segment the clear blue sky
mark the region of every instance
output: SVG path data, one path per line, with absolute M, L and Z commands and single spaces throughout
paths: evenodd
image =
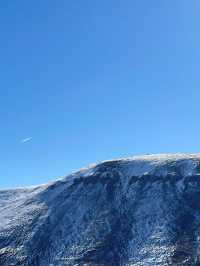
M 145 153 L 178 152 L 200 152 L 200 125 L 199 121 L 200 111 L 200 37 L 199 33 L 200 21 L 200 0 L 187 1 L 183 0 L 164 1 L 124 0 L 96 0 L 58 1 L 49 0 L 37 1 L 14 0 L 0 2 L 0 30 L 1 34 L 0 49 L 0 121 L 1 125 L 0 152 L 0 187 L 8 187 L 39 184 L 67 174 L 72 171 L 96 161 Z M 22 144 L 22 140 L 29 137 L 33 138 Z

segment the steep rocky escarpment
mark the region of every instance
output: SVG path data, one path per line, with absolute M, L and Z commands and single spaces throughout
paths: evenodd
M 164 155 L 150 155 L 103 162 L 46 185 L 25 189 L 0 190 L 0 265 L 33 265 L 37 266 L 78 265 L 104 266 L 147 265 L 200 265 L 200 154 L 168 154 Z

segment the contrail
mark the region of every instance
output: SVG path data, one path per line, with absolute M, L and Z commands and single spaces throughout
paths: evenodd
M 21 143 L 25 143 L 31 141 L 32 139 L 32 137 L 27 137 L 29 138 L 25 138 L 20 141 Z

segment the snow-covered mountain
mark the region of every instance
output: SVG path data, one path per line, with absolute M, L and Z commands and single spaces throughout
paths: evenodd
M 107 161 L 97 164 L 49 184 L 25 189 L 0 190 L 0 265 L 37 266 L 81 265 L 94 266 L 127 266 L 133 265 L 137 266 L 176 265 L 200 265 L 200 154 L 167 154 L 163 155 L 149 155 L 111 161 Z

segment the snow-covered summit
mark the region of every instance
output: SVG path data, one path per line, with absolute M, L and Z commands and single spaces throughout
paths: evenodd
M 127 158 L 122 158 L 113 160 L 109 160 L 101 162 L 97 164 L 92 165 L 87 168 L 83 168 L 79 173 L 80 173 L 86 176 L 91 175 L 98 171 L 103 166 L 110 165 L 122 171 L 127 176 L 133 176 L 131 175 L 139 176 L 147 174 L 154 174 L 160 176 L 166 176 L 167 174 L 172 172 L 172 168 L 175 167 L 180 170 L 182 175 L 185 176 L 195 174 L 200 163 L 200 154 L 176 153 L 172 154 L 151 154 L 135 156 Z

